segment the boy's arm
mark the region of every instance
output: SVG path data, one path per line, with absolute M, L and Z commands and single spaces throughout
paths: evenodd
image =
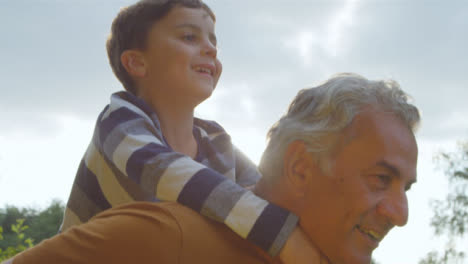
M 252 189 L 260 178 L 261 176 L 258 170 L 256 165 L 245 155 L 237 148 L 233 146 L 235 155 L 236 178 L 236 182 L 241 186 L 248 189 Z
M 286 241 L 279 254 L 279 258 L 283 264 L 319 263 L 328 263 L 320 253 L 320 252 L 311 242 L 300 227 L 296 227 Z M 236 182 L 240 185 L 250 190 L 254 188 L 257 181 L 260 179 L 261 175 L 254 163 L 237 148 L 233 146 L 236 160 Z
M 127 107 L 121 107 L 110 113 L 106 113 L 104 120 L 100 121 L 99 143 L 97 147 L 110 162 L 123 174 L 139 185 L 143 191 L 150 192 L 158 199 L 178 202 L 215 220 L 224 223 L 240 236 L 251 241 L 272 255 L 276 256 L 297 224 L 297 217 L 293 214 L 256 196 L 216 171 L 205 166 L 182 154 L 175 152 L 164 143 L 162 138 L 156 137 L 160 133 L 149 117 Z

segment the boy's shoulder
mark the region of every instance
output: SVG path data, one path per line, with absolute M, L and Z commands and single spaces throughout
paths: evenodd
M 151 116 L 156 113 L 154 113 L 154 112 L 148 104 L 147 102 L 133 94 L 127 91 L 118 91 L 120 92 L 113 93 L 111 96 L 110 101 L 110 105 L 114 107 L 115 108 L 123 107 L 132 108 L 136 107 L 137 108 L 144 112 L 146 115 Z
M 226 133 L 225 129 L 218 123 L 215 121 L 211 120 L 207 120 L 199 118 L 194 118 L 194 126 L 200 129 L 201 129 L 209 135 L 212 134 Z
M 109 123 L 120 123 L 134 119 L 141 118 L 146 119 L 150 123 L 154 125 L 159 129 L 159 120 L 156 114 L 146 102 L 142 99 L 138 97 L 127 91 L 120 91 L 113 93 L 110 97 L 110 101 L 104 108 L 101 112 L 98 118 L 98 122 L 102 122 L 106 120 Z

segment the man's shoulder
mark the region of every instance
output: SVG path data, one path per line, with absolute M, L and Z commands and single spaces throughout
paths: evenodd
M 190 209 L 175 202 L 131 202 L 114 207 L 99 214 L 94 217 L 95 218 L 100 219 L 117 216 L 127 216 L 137 218 L 144 218 L 156 220 L 166 220 L 169 222 L 177 222 L 179 217 L 177 216 L 180 214 L 187 213 L 191 211 Z
M 112 218 L 127 219 L 117 224 L 120 226 L 134 225 L 128 231 L 134 234 L 138 234 L 139 238 L 145 240 L 145 243 L 151 243 L 160 247 L 164 248 L 163 244 L 168 240 L 172 241 L 173 247 L 172 251 L 176 253 L 181 263 L 216 263 L 220 262 L 227 263 L 269 263 L 270 259 L 266 254 L 250 242 L 240 237 L 224 225 L 199 214 L 193 210 L 180 204 L 173 202 L 134 202 L 110 209 L 96 216 L 101 219 Z
M 180 229 L 184 245 L 181 254 L 181 263 L 252 263 L 269 263 L 273 261 L 266 253 L 249 241 L 237 235 L 229 228 L 225 225 L 208 218 L 184 206 L 177 203 L 164 203 L 158 206 L 169 211 L 177 222 Z M 196 254 L 199 258 L 193 258 Z
M 117 206 L 102 212 L 92 218 L 91 220 L 98 221 L 105 221 L 105 219 L 117 218 L 124 219 L 119 221 L 138 221 L 144 224 L 148 228 L 158 227 L 163 227 L 168 229 L 172 229 L 172 233 L 181 233 L 185 231 L 182 227 L 191 223 L 195 223 L 198 225 L 206 221 L 211 221 L 198 213 L 187 207 L 175 202 L 132 202 Z

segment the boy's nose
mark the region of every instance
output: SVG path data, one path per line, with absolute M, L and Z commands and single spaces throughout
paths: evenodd
M 202 49 L 202 55 L 206 55 L 211 57 L 216 58 L 217 54 L 217 48 L 214 44 L 209 41 L 206 41 L 203 46 Z

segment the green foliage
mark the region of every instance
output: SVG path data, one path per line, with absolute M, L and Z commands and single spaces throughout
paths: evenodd
M 438 236 L 445 234 L 449 235 L 449 241 L 444 252 L 439 256 L 438 252 L 434 251 L 430 252 L 419 264 L 454 264 L 463 263 L 467 253 L 461 251 L 457 251 L 456 247 L 455 238 L 463 238 L 468 231 L 468 195 L 467 191 L 468 187 L 468 141 L 459 143 L 458 151 L 454 153 L 448 153 L 444 152 L 440 153 L 436 156 L 436 160 L 443 169 L 445 174 L 449 180 L 450 188 L 449 193 L 445 199 L 432 202 L 434 213 L 431 224 Z
M 33 246 L 33 240 L 30 238 L 26 238 L 24 231 L 28 229 L 28 225 L 24 225 L 24 219 L 17 219 L 15 224 L 11 224 L 11 230 L 15 235 L 16 242 L 12 245 L 7 247 L 4 249 L 0 249 L 0 261 L 6 260 L 27 249 L 28 248 Z M 0 227 L 0 240 L 3 240 L 3 229 L 4 228 Z
M 26 231 L 26 235 L 32 238 L 38 243 L 43 240 L 49 238 L 57 233 L 60 226 L 63 218 L 64 208 L 63 204 L 59 201 L 54 201 L 44 210 L 39 212 L 31 218 L 29 224 L 30 228 Z
M 451 246 L 447 247 L 443 253 L 439 258 L 439 253 L 435 251 L 430 251 L 424 259 L 419 262 L 419 264 L 462 264 L 464 260 L 465 256 L 465 253 L 457 251 L 453 246 Z
M 452 236 L 456 236 L 463 237 L 468 227 L 468 198 L 467 194 L 468 182 L 468 142 L 459 144 L 459 151 L 455 153 L 443 153 L 439 154 L 438 159 L 439 163 L 443 164 L 446 176 L 448 176 L 450 184 L 450 190 L 449 194 L 444 201 L 434 201 L 432 205 L 434 210 L 434 216 L 432 219 L 431 224 L 434 228 L 437 234 L 449 233 Z
M 24 224 L 30 227 L 23 230 L 24 236 L 30 238 L 37 243 L 56 234 L 58 230 L 62 220 L 64 208 L 63 204 L 59 201 L 53 201 L 46 209 L 39 211 L 37 209 L 27 208 L 18 208 L 14 206 L 7 206 L 3 209 L 0 209 L 0 225 L 4 231 L 2 240 L 0 240 L 0 249 L 4 250 L 9 247 L 15 246 L 18 242 L 17 234 L 10 227 L 16 223 L 17 219 L 24 219 Z

